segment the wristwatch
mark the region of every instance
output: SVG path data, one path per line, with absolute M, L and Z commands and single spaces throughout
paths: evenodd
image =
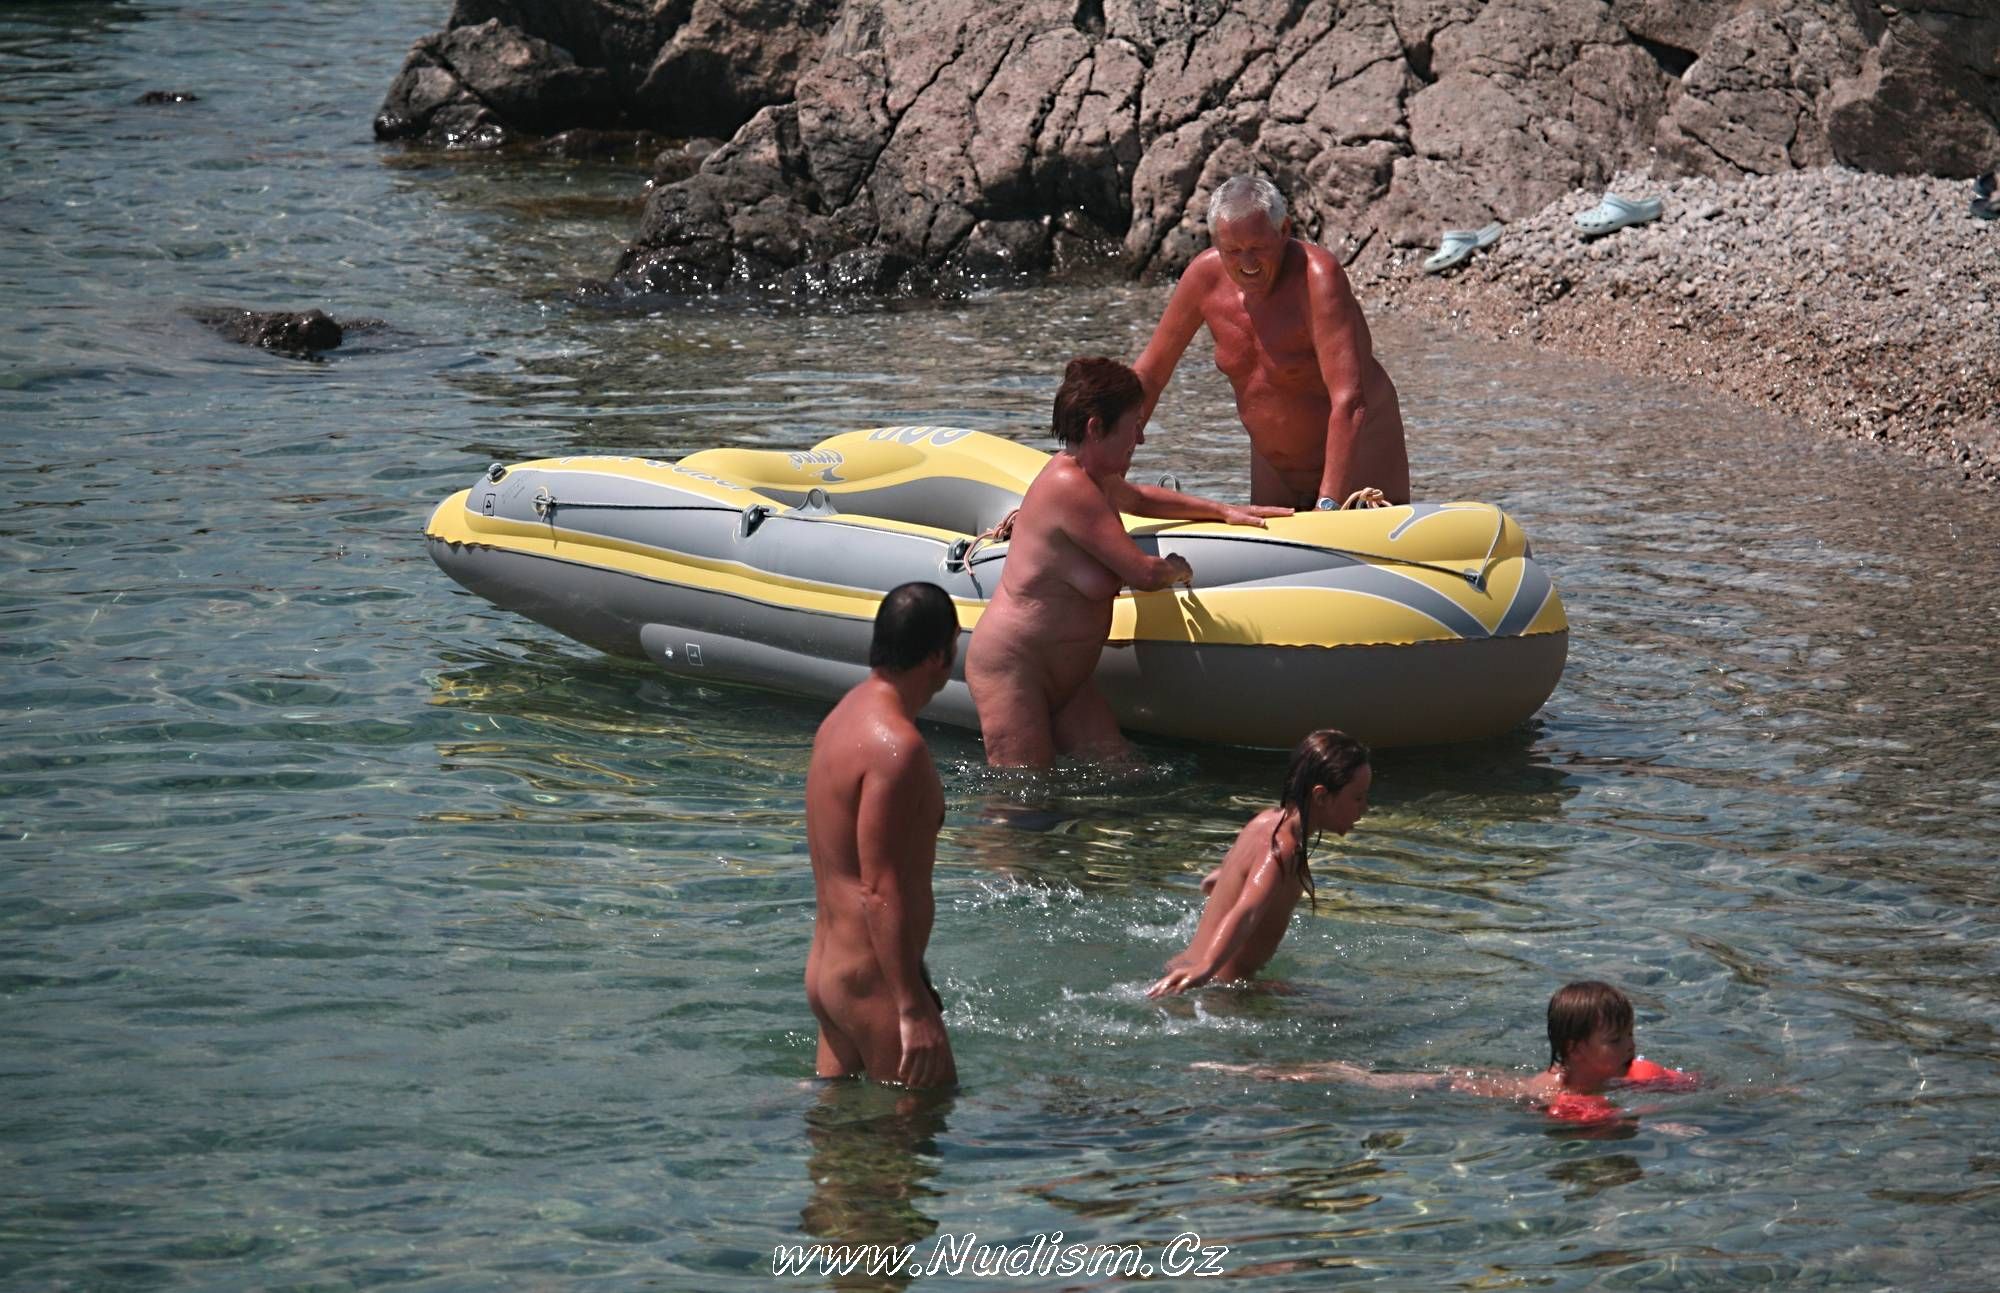
M 1320 496 L 1315 505 L 1316 510 L 1338 510 L 1340 505 L 1335 499 L 1329 496 Z

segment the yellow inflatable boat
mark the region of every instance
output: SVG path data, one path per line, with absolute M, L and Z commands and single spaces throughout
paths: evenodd
M 484 478 L 438 505 L 425 530 L 432 558 L 454 579 L 479 596 L 608 652 L 650 659 L 675 674 L 832 698 L 863 677 L 873 617 L 883 593 L 906 580 L 927 579 L 947 589 L 972 632 L 1003 571 L 1008 545 L 976 540 L 1015 507 L 1048 455 L 1004 438 L 955 427 L 896 426 L 839 434 L 804 452 L 711 449 L 675 462 L 583 456 L 491 467 Z M 1267 529 L 1126 517 L 1128 531 L 1148 552 L 1182 554 L 1194 570 L 1194 588 L 1120 595 L 1097 680 L 1128 731 L 1283 749 L 1316 727 L 1339 727 L 1374 745 L 1428 744 L 1490 737 L 1528 719 L 1550 696 L 1566 662 L 1567 622 L 1560 600 L 1517 524 L 1488 503 L 1456 502 L 1279 517 Z M 926 714 L 972 728 L 978 725 L 960 670 Z

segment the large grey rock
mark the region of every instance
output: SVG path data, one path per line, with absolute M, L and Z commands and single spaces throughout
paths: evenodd
M 2000 12 L 1982 0 L 1931 0 L 1885 5 L 1846 0 L 1026 0 L 1007 6 L 946 0 L 460 0 L 449 32 L 419 42 L 383 114 L 399 134 L 464 142 L 577 125 L 733 136 L 704 157 L 665 155 L 639 232 L 615 276 L 626 287 L 692 290 L 761 283 L 792 291 L 906 291 L 965 278 L 1086 269 L 1114 258 L 1126 274 L 1173 274 L 1206 244 L 1206 199 L 1228 174 L 1260 169 L 1287 191 L 1298 230 L 1352 256 L 1370 244 L 1431 245 L 1441 228 L 1517 218 L 1621 172 L 1741 178 L 1839 162 L 1877 171 L 1970 175 L 2000 158 Z
M 492 146 L 512 132 L 550 134 L 577 127 L 604 126 L 617 120 L 617 99 L 604 69 L 580 67 L 565 49 L 491 18 L 477 25 L 457 27 L 417 43 L 374 123 L 378 139 L 424 136 L 449 146 Z
M 1924 24 L 1902 19 L 1892 22 L 1881 40 L 1864 55 L 1857 74 L 1834 83 L 1823 101 L 1822 118 L 1831 154 L 1842 163 L 1860 169 L 1892 174 L 1938 174 L 1966 178 L 1992 169 L 2000 159 L 2000 132 L 1994 124 L 1995 88 L 1954 56 L 1954 50 Z M 1987 68 L 2000 68 L 2000 10 L 1968 34 L 1976 50 L 1983 46 Z
M 693 0 L 685 20 L 679 23 L 653 55 L 634 94 L 634 113 L 646 127 L 663 133 L 687 136 L 733 133 L 762 108 L 791 100 L 799 74 L 813 53 L 838 8 L 836 0 Z
M 1857 68 L 1866 44 L 1855 25 L 1830 21 L 1818 10 L 1772 1 L 1745 5 L 1717 26 L 1672 95 L 1673 103 L 1659 127 L 1660 149 L 1684 171 L 1722 176 L 1763 175 L 1827 163 L 1833 157 L 1817 111 L 1833 80 Z

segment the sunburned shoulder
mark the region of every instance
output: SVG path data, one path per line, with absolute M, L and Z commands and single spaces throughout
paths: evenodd
M 1212 247 L 1200 252 L 1193 258 L 1180 278 L 1180 288 L 1191 293 L 1196 302 L 1206 302 L 1213 293 L 1226 288 L 1233 289 L 1224 267 L 1220 253 Z
M 1199 252 L 1190 262 L 1182 276 L 1183 280 L 1193 280 L 1198 282 L 1210 280 L 1220 275 L 1222 271 L 1221 254 L 1211 246 Z
M 1064 507 L 1087 507 L 1097 503 L 1109 506 L 1100 487 L 1072 456 L 1058 454 L 1031 485 L 1030 490 L 1035 502 L 1043 504 L 1051 502 Z
M 920 732 L 905 716 L 898 712 L 879 716 L 866 732 L 866 738 L 871 754 L 879 761 L 890 761 L 900 766 L 912 760 L 913 756 L 928 756 L 928 750 Z
M 1298 240 L 1304 253 L 1308 286 L 1316 294 L 1329 292 L 1342 296 L 1352 294 L 1347 276 L 1337 257 L 1324 247 Z
M 898 708 L 875 697 L 851 693 L 840 701 L 819 728 L 814 748 L 834 751 L 863 764 L 898 760 L 912 751 L 926 749 L 920 731 Z

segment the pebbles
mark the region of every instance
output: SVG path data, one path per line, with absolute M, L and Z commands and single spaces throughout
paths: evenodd
M 1419 275 L 1420 252 L 1371 248 L 1349 269 L 1362 300 L 1485 335 L 1527 337 L 1544 346 L 1656 375 L 1689 377 L 1835 436 L 1893 446 L 1978 489 L 2000 486 L 2000 229 L 1968 214 L 1969 183 L 1926 177 L 1894 177 L 1830 168 L 1725 182 L 1703 177 L 1663 181 L 1620 174 L 1609 187 L 1622 196 L 1662 196 L 1663 217 L 1587 243 L 1578 238 L 1570 216 L 1595 204 L 1601 194 L 1580 191 L 1506 227 L 1500 242 L 1446 277 Z

